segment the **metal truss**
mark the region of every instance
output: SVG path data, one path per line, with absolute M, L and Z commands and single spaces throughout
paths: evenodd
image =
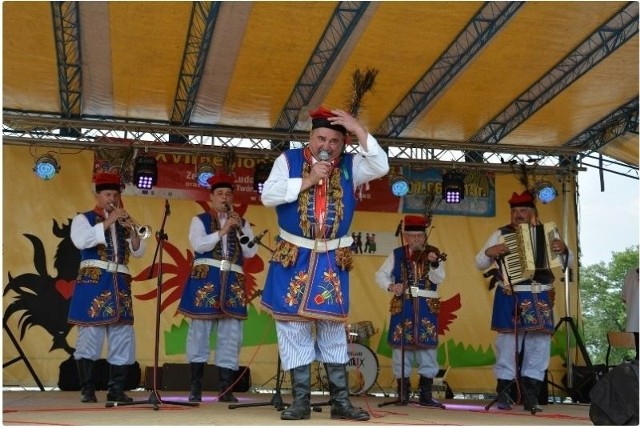
M 292 92 L 273 129 L 293 131 L 297 123 L 300 113 L 308 104 L 340 52 L 348 40 L 357 24 L 371 2 L 339 2 L 328 24 L 313 53 Z
M 580 149 L 582 153 L 577 157 L 581 159 L 598 150 L 616 138 L 628 132 L 638 133 L 638 116 L 639 110 L 638 97 L 636 96 L 627 103 L 595 124 L 589 127 L 576 137 L 563 145 L 565 147 L 575 147 Z
M 413 87 L 405 97 L 384 121 L 376 133 L 382 135 L 393 137 L 399 136 L 409 125 L 446 87 L 465 66 L 471 61 L 490 40 L 509 20 L 524 3 L 520 2 L 487 2 L 461 32 L 434 64 Z
M 24 112 L 4 111 L 3 120 L 3 144 L 55 147 L 59 149 L 140 147 L 157 152 L 186 153 L 226 153 L 230 150 L 273 159 L 285 149 L 302 146 L 308 139 L 308 131 L 281 131 L 266 129 L 223 127 L 219 126 L 203 127 L 184 127 L 140 121 L 122 121 L 98 119 L 75 120 Z M 510 168 L 515 163 L 527 163 L 560 170 L 575 171 L 576 165 L 572 160 L 578 155 L 578 149 L 569 147 L 542 147 L 497 145 L 489 146 L 477 144 L 421 139 L 407 139 L 376 136 L 380 144 L 388 153 L 392 163 L 438 166 L 444 168 L 455 168 L 462 163 L 468 167 L 491 169 Z M 60 129 L 72 129 L 76 136 L 72 138 L 60 133 Z M 470 158 L 468 153 L 482 150 L 482 157 Z M 171 136 L 179 136 L 184 143 L 176 144 L 171 141 Z M 354 151 L 356 146 L 348 146 L 347 151 Z
M 80 37 L 79 10 L 80 2 L 68 1 L 64 2 L 51 2 L 55 45 L 56 50 L 61 111 L 62 116 L 68 118 L 81 117 L 81 103 L 82 83 Z
M 630 2 L 613 16 L 609 21 L 591 35 L 573 51 L 557 64 L 553 69 L 534 84 L 471 138 L 470 142 L 489 144 L 497 143 L 563 90 L 638 33 L 638 2 Z
M 171 115 L 171 123 L 186 125 L 190 122 L 205 65 L 215 26 L 215 22 L 222 2 L 193 2 L 187 38 L 185 45 L 180 73 Z

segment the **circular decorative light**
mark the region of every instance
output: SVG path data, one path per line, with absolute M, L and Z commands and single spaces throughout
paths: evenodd
M 544 204 L 548 203 L 554 200 L 557 196 L 557 192 L 553 185 L 546 181 L 541 181 L 536 184 L 536 194 L 539 200 Z
M 33 170 L 38 177 L 48 181 L 54 177 L 60 170 L 61 168 L 55 158 L 48 154 L 40 156 L 37 160 L 35 164 Z
M 391 179 L 391 190 L 394 196 L 401 197 L 405 196 L 409 191 L 410 187 L 409 183 L 405 176 L 400 175 L 395 177 Z
M 207 163 L 203 163 L 198 169 L 196 175 L 196 179 L 199 186 L 205 188 L 209 188 L 208 180 L 215 175 L 215 171 L 211 165 Z

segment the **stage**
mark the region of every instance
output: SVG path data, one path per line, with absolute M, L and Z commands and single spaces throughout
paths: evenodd
M 312 412 L 310 420 L 296 421 L 282 421 L 278 411 L 272 404 L 273 393 L 234 393 L 240 400 L 240 404 L 264 402 L 264 406 L 229 409 L 227 403 L 218 403 L 214 392 L 204 392 L 204 401 L 198 407 L 192 407 L 165 403 L 165 401 L 186 402 L 187 392 L 158 391 L 163 402 L 156 407 L 148 401 L 153 392 L 142 390 L 128 392 L 134 399 L 143 403 L 129 406 L 105 407 L 105 391 L 97 391 L 98 403 L 80 403 L 78 391 L 11 391 L 4 389 L 3 394 L 3 425 L 24 426 L 57 425 L 74 426 L 78 425 L 109 426 L 177 426 L 200 425 L 233 426 L 241 425 L 262 426 L 379 425 L 413 425 L 514 426 L 518 425 L 559 426 L 593 425 L 589 417 L 589 404 L 552 403 L 542 406 L 543 411 L 533 415 L 518 406 L 509 411 L 499 411 L 495 405 L 488 410 L 484 409 L 492 400 L 450 399 L 442 400 L 447 409 L 429 408 L 411 404 L 404 406 L 390 405 L 379 407 L 380 403 L 392 402 L 396 397 L 365 395 L 351 397 L 352 403 L 369 411 L 372 419 L 365 422 L 353 422 L 330 419 L 329 407 L 323 406 Z M 322 403 L 328 401 L 328 395 L 313 395 L 311 403 Z M 283 402 L 288 402 L 291 398 L 288 392 L 282 395 Z

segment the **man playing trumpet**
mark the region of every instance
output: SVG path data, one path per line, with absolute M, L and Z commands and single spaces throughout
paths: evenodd
M 106 400 L 117 402 L 132 402 L 131 398 L 124 393 L 124 386 L 129 366 L 135 362 L 135 343 L 131 289 L 132 278 L 127 266 L 130 256 L 142 258 L 146 247 L 143 240 L 130 228 L 122 224 L 129 216 L 124 209 L 115 207 L 121 206 L 121 178 L 116 174 L 102 173 L 95 176 L 95 193 L 96 205 L 92 210 L 79 214 L 72 220 L 70 233 L 73 243 L 81 252 L 80 266 L 73 295 L 71 299 L 68 322 L 79 326 L 74 357 L 77 363 L 81 388 L 81 402 L 96 402 L 94 377 L 96 360 L 100 359 L 105 336 L 108 344 L 107 359 L 110 365 L 110 378 Z
M 191 319 L 187 339 L 187 357 L 191 371 L 190 402 L 202 402 L 202 381 L 204 370 L 210 355 L 209 343 L 212 329 L 217 328 L 217 342 L 214 364 L 218 367 L 219 391 L 219 402 L 238 402 L 231 392 L 235 373 L 239 367 L 239 355 L 243 338 L 242 323 L 247 317 L 247 308 L 243 267 L 244 260 L 253 257 L 257 252 L 257 247 L 252 245 L 253 233 L 251 226 L 232 210 L 234 177 L 222 174 L 215 174 L 208 182 L 211 187 L 211 211 L 193 217 L 189 231 L 189 240 L 195 253 L 192 270 L 184 289 L 178 312 Z

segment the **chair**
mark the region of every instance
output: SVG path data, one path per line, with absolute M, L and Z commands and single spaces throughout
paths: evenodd
M 606 368 L 608 372 L 610 367 L 609 360 L 611 349 L 614 348 L 632 349 L 635 350 L 635 341 L 634 336 L 632 332 L 614 331 L 609 331 L 607 334 L 608 343 L 608 347 L 605 360 L 606 364 Z

